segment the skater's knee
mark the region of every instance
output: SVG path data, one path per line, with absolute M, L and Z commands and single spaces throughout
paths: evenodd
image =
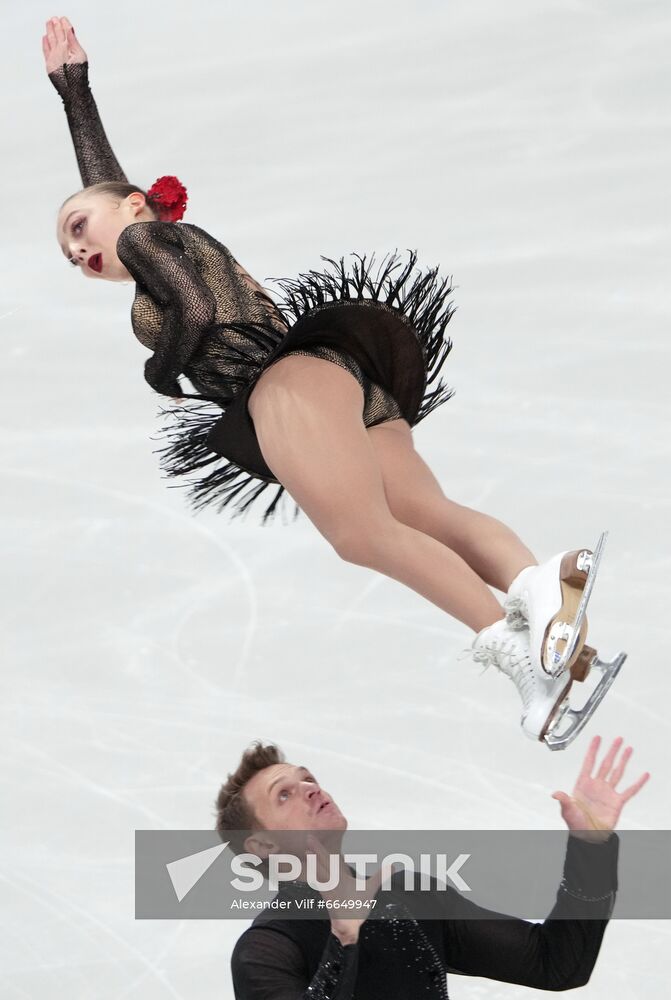
M 372 517 L 363 518 L 357 521 L 351 520 L 330 534 L 329 540 L 339 557 L 345 561 L 370 568 L 378 568 L 384 561 L 385 554 L 393 544 L 398 525 L 395 519 L 388 514 L 376 518 Z

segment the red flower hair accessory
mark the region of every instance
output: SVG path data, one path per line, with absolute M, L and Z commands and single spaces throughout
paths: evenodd
M 161 221 L 175 222 L 181 220 L 184 214 L 188 198 L 186 189 L 176 176 L 169 176 L 159 177 L 148 191 L 147 196 L 152 206 L 159 214 Z

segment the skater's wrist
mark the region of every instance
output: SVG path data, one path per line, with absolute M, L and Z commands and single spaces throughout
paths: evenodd
M 573 836 L 585 841 L 595 843 L 606 842 L 613 832 L 613 829 L 589 808 L 583 801 L 579 801 L 572 795 L 572 799 L 576 804 L 584 817 L 584 821 L 567 823 L 569 830 Z
M 613 833 L 613 830 L 601 829 L 574 829 L 569 827 L 570 835 L 579 840 L 589 843 L 596 843 L 594 844 L 604 843 L 609 840 Z
M 563 889 L 573 897 L 590 902 L 597 902 L 606 900 L 618 891 L 618 883 L 619 838 L 614 831 L 602 831 L 601 835 L 606 837 L 606 842 L 593 840 L 597 832 L 593 831 L 571 831 L 567 846 L 562 883 Z

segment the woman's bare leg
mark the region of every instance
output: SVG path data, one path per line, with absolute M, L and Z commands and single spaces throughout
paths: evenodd
M 410 425 L 404 419 L 397 419 L 367 428 L 382 474 L 387 500 L 392 513 L 397 519 L 435 538 L 460 555 L 485 582 L 506 593 L 512 581 L 523 568 L 536 563 L 535 557 L 512 530 L 495 518 L 454 502 L 446 497 L 431 470 L 415 449 Z
M 408 586 L 477 632 L 504 616 L 502 608 L 486 584 L 457 553 L 427 534 L 398 520 L 390 509 L 377 456 L 362 419 L 363 395 L 360 385 L 349 372 L 327 360 L 305 356 L 288 356 L 274 363 L 259 380 L 249 399 L 249 409 L 265 461 L 299 506 L 344 560 L 372 568 Z

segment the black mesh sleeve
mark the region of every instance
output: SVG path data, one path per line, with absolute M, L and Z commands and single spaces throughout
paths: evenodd
M 480 907 L 460 896 L 450 902 L 457 918 L 444 921 L 445 953 L 449 971 L 547 990 L 564 990 L 582 986 L 588 982 L 595 965 L 607 923 L 613 909 L 617 887 L 618 838 L 613 833 L 605 843 L 591 843 L 569 836 L 562 880 L 553 909 L 544 923 L 533 923 L 515 918 L 506 918 Z M 575 912 L 584 912 L 584 919 L 576 918 Z
M 198 347 L 203 336 L 214 320 L 216 309 L 214 296 L 185 251 L 178 223 L 151 221 L 132 224 L 123 230 L 117 242 L 117 254 L 135 280 L 162 309 L 162 327 L 154 353 L 145 364 L 145 379 L 157 392 L 171 396 L 183 395 L 178 379 Z
M 282 933 L 269 928 L 251 927 L 241 936 L 233 952 L 231 966 L 235 996 L 236 1000 L 351 1000 L 357 973 L 358 961 L 358 944 L 343 945 L 333 934 L 329 935 L 319 966 L 311 979 L 302 952 L 295 942 Z
M 71 64 L 64 64 L 49 74 L 49 78 L 61 97 L 63 101 L 83 186 L 109 181 L 127 181 L 107 139 L 88 81 L 88 62 Z

